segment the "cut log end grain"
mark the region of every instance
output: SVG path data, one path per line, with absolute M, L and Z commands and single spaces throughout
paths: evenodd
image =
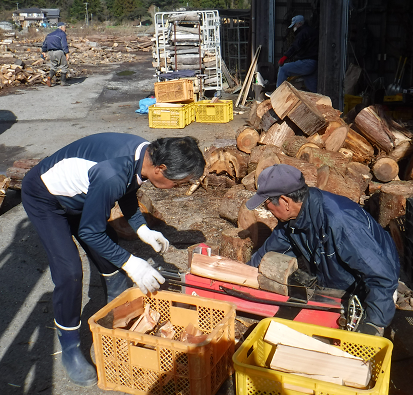
M 341 127 L 336 128 L 330 135 L 325 142 L 325 146 L 326 150 L 335 152 L 339 151 L 340 148 L 342 148 L 346 139 L 349 127 L 345 126 L 341 126 Z
M 395 179 L 399 172 L 399 166 L 395 160 L 387 157 L 378 159 L 372 167 L 372 171 L 377 180 L 383 182 L 388 182 Z
M 245 153 L 251 153 L 252 148 L 253 148 L 257 145 L 260 138 L 259 133 L 254 129 L 247 127 L 242 130 L 239 131 L 236 136 L 237 148 L 241 151 Z

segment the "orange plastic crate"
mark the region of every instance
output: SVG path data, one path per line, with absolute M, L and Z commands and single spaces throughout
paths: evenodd
M 155 88 L 155 97 L 158 103 L 168 103 L 190 101 L 194 101 L 194 88 L 192 80 L 184 79 L 177 80 L 162 82 L 158 82 L 154 84 Z
M 130 288 L 91 317 L 88 322 L 92 331 L 98 376 L 98 385 L 100 389 L 119 391 L 131 394 L 184 395 L 214 395 L 226 379 L 233 373 L 232 358 L 234 351 L 234 340 L 235 304 L 166 291 L 162 291 L 148 297 L 137 288 Z M 160 322 L 171 321 L 176 332 L 174 340 L 166 339 L 149 334 L 144 334 L 121 329 L 108 329 L 98 324 L 99 319 L 103 318 L 115 307 L 132 300 L 144 295 L 144 305 L 148 304 L 161 315 Z M 184 329 L 190 322 L 208 336 L 206 340 L 199 344 L 191 344 L 177 340 Z

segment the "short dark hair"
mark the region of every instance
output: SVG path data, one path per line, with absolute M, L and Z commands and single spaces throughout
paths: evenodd
M 308 185 L 304 185 L 303 187 L 299 189 L 288 194 L 283 195 L 290 198 L 294 201 L 294 202 L 299 203 L 303 202 L 308 193 L 308 189 L 309 189 Z M 274 205 L 278 206 L 279 204 L 279 200 L 280 196 L 275 196 L 277 197 L 270 197 L 269 199 Z
M 163 173 L 166 178 L 170 180 L 181 180 L 189 176 L 193 176 L 194 178 L 198 178 L 202 176 L 206 163 L 203 155 L 198 146 L 198 140 L 189 136 L 184 137 L 180 137 L 160 138 L 150 143 L 147 150 L 153 165 L 158 166 L 165 165 L 166 169 Z

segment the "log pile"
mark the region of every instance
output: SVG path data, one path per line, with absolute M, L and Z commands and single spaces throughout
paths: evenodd
M 270 99 L 252 106 L 247 124 L 235 133 L 235 144 L 222 147 L 210 146 L 205 153 L 207 167 L 201 184 L 205 189 L 209 186 L 224 186 L 231 188 L 240 184 L 253 193 L 256 189 L 258 176 L 263 169 L 274 164 L 289 164 L 302 171 L 309 186 L 344 196 L 365 207 L 378 221 L 385 228 L 389 226 L 391 220 L 404 215 L 407 197 L 413 197 L 413 156 L 412 134 L 387 116 L 379 106 L 372 106 L 362 109 L 355 118 L 353 123 L 346 123 L 338 110 L 332 107 L 330 97 L 297 90 L 289 82 L 285 82 L 272 94 Z M 219 214 L 239 228 L 248 230 L 255 248 L 261 245 L 277 223 L 267 210 L 259 208 L 253 211 L 245 209 L 245 191 L 237 189 L 230 192 L 236 198 L 230 207 L 225 198 Z M 237 209 L 239 214 L 236 221 L 233 215 Z

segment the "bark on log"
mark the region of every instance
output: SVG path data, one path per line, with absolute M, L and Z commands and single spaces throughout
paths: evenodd
M 235 180 L 231 178 L 226 175 L 218 175 L 214 173 L 209 173 L 202 184 L 205 189 L 209 187 L 230 188 L 237 184 Z
M 402 263 L 404 262 L 405 244 L 405 216 L 395 218 L 391 219 L 389 223 L 389 231 L 394 241 L 399 255 L 400 261 Z
M 237 225 L 238 221 L 238 216 L 239 210 L 243 202 L 253 196 L 254 192 L 246 190 L 243 185 L 238 184 L 229 189 L 225 194 L 222 199 L 219 208 L 219 215 L 220 217 L 229 221 L 235 225 Z
M 361 110 L 355 119 L 355 123 L 363 135 L 374 145 L 378 147 L 388 153 L 392 151 L 394 147 L 394 141 L 395 139 L 392 133 L 389 129 L 387 125 L 379 116 L 375 111 L 374 107 L 370 106 Z
M 28 172 L 31 169 L 29 168 L 11 167 L 6 170 L 6 176 L 13 180 L 20 181 L 22 181 L 24 177 Z
M 259 129 L 261 118 L 257 115 L 258 104 L 255 100 L 252 105 L 250 110 L 249 115 L 247 122 L 251 127 L 255 129 Z M 262 104 L 261 102 L 260 105 Z
M 284 164 L 292 166 L 296 168 L 302 172 L 304 176 L 307 185 L 311 187 L 317 187 L 317 181 L 318 177 L 317 172 L 317 167 L 314 165 L 302 160 L 295 158 L 290 157 L 282 154 L 277 154 L 281 164 Z
M 370 163 L 374 155 L 374 149 L 370 143 L 361 135 L 351 128 L 348 131 L 343 147 L 349 149 L 353 152 L 353 156 L 352 160 L 358 162 L 367 164 Z
M 251 239 L 254 245 L 254 250 L 260 247 L 270 235 L 275 227 L 278 223 L 278 221 L 271 212 L 263 208 L 258 208 L 254 210 L 248 210 L 244 202 L 241 206 L 238 217 L 238 227 L 249 231 Z
M 298 156 L 298 158 L 313 164 L 318 168 L 324 165 L 334 168 L 344 173 L 348 163 L 349 163 L 349 159 L 340 153 L 332 152 L 312 147 L 307 147 L 302 150 Z
M 279 158 L 276 153 L 268 153 L 262 157 L 258 163 L 255 172 L 255 186 L 257 190 L 258 188 L 258 180 L 259 176 L 264 169 L 268 167 L 272 166 L 276 164 L 280 164 L 280 162 Z
M 267 148 L 267 146 L 260 145 L 253 148 L 249 157 L 248 166 L 248 174 L 256 170 L 257 165 L 263 153 Z
M 259 104 L 256 111 L 257 113 L 258 119 L 259 117 L 261 121 L 262 116 L 269 110 L 273 108 L 272 107 L 271 101 L 272 100 L 268 99 L 266 100 L 265 100 Z
M 347 166 L 346 172 L 346 176 L 350 177 L 359 184 L 361 193 L 366 195 L 369 184 L 372 179 L 372 175 L 369 167 L 361 163 L 355 162 L 350 162 Z
M 270 109 L 262 115 L 261 119 L 260 128 L 263 131 L 267 132 L 270 128 L 270 127 L 276 123 L 279 119 L 272 108 Z
M 295 135 L 293 129 L 289 126 L 287 122 L 283 122 L 282 124 L 274 123 L 269 129 L 266 133 L 263 133 L 263 138 L 259 140 L 261 144 L 268 145 L 273 145 L 279 148 L 281 148 L 286 139 Z
M 258 268 L 259 273 L 258 277 L 258 281 L 260 288 L 269 291 L 288 296 L 288 278 L 298 267 L 297 259 L 284 254 L 282 254 L 272 251 L 265 253 Z
M 282 146 L 282 149 L 284 153 L 292 157 L 295 157 L 302 146 L 308 143 L 307 138 L 303 136 L 297 136 L 295 135 L 290 137 L 285 140 Z
M 20 159 L 22 160 L 17 160 L 13 162 L 13 167 L 21 168 L 26 169 L 30 169 L 36 165 L 42 160 L 40 159 Z
M 355 181 L 349 177 L 346 177 L 343 173 L 339 172 L 336 168 L 332 168 L 326 165 L 324 165 L 318 169 L 318 188 L 339 195 L 347 197 L 357 203 L 360 201 L 360 197 L 361 193 L 359 184 Z
M 335 129 L 326 140 L 325 142 L 325 146 L 326 150 L 336 152 L 338 152 L 340 148 L 342 148 L 346 139 L 348 131 L 348 126 L 342 126 Z
M 256 130 L 249 127 L 244 127 L 240 129 L 239 129 L 236 134 L 236 143 L 238 150 L 239 150 L 245 153 L 250 154 L 253 147 L 257 146 L 260 137 L 258 132 Z
M 249 231 L 239 228 L 231 228 L 222 231 L 222 236 L 220 248 L 220 255 L 227 258 L 233 259 L 240 262 L 247 263 L 251 258 L 252 253 L 253 249 L 253 243 L 249 235 Z
M 406 199 L 412 197 L 413 197 L 413 181 L 392 181 L 380 187 L 379 195 L 378 222 L 383 228 L 387 227 L 392 219 L 402 216 L 406 214 Z
M 399 172 L 399 167 L 396 161 L 388 157 L 382 157 L 377 160 L 372 167 L 372 171 L 376 179 L 381 182 L 388 182 L 395 179 Z
M 212 279 L 231 283 L 245 286 L 257 289 L 259 288 L 258 281 L 257 282 L 258 269 L 256 268 L 234 260 L 220 256 L 209 256 L 198 254 L 194 254 L 192 258 L 190 273 L 196 275 Z
M 412 141 L 409 139 L 404 141 L 397 145 L 395 149 L 391 152 L 390 151 L 389 157 L 398 162 L 405 158 L 409 157 L 413 152 L 413 146 Z

